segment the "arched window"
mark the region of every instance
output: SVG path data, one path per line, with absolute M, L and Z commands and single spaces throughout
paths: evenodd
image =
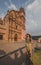
M 17 41 L 17 34 L 15 34 L 14 37 L 14 41 Z

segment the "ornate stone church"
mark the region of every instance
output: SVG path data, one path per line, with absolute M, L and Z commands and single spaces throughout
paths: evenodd
M 14 10 L 9 11 L 8 9 L 7 13 L 3 19 L 0 18 L 0 40 L 9 41 L 20 41 L 25 40 L 25 12 L 23 8 L 20 8 L 18 11 Z

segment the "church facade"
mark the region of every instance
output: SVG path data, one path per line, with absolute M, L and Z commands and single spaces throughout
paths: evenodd
M 25 40 L 25 13 L 23 8 L 21 8 L 17 11 L 13 10 L 7 12 L 6 16 L 3 18 L 3 21 L 0 17 L 0 40 L 9 41 L 20 41 Z

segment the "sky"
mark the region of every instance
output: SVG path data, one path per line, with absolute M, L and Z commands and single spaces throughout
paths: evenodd
M 17 10 L 21 7 L 23 7 L 25 11 L 25 16 L 26 20 L 25 23 L 26 29 L 26 33 L 30 33 L 32 35 L 41 35 L 41 0 L 0 0 L 0 18 L 3 18 L 6 14 L 8 9 L 9 10 L 14 10 L 12 9 Z

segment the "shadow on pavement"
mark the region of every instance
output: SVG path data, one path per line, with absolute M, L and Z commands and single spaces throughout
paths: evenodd
M 26 57 L 22 50 L 23 49 L 19 49 L 19 50 L 14 52 L 14 51 L 9 53 L 6 55 L 6 54 L 7 53 L 2 50 L 0 50 L 0 56 L 1 56 L 3 57 L 0 57 L 0 65 L 33 65 L 33 64 L 29 57 L 28 56 Z M 19 51 L 20 54 L 19 58 L 18 56 L 19 54 L 17 52 Z M 12 55 L 13 54 L 13 58 L 9 55 Z M 2 55 L 4 55 L 5 54 L 5 56 Z
M 3 50 L 0 50 L 0 65 L 23 65 L 23 63 L 24 63 L 24 65 L 26 64 L 24 62 L 25 62 L 25 54 L 23 53 L 22 49 L 19 49 L 20 56 L 18 57 L 19 54 L 17 53 L 18 51 L 15 51 L 15 52 L 14 51 L 7 54 L 6 54 L 6 52 L 3 51 Z M 10 55 L 14 54 L 13 56 L 14 56 L 14 58 L 11 57 Z M 14 52 L 14 53 L 13 53 Z
M 31 54 L 29 53 L 27 54 L 26 55 L 26 60 L 25 61 L 26 65 L 34 65 L 32 61 L 31 60 Z

